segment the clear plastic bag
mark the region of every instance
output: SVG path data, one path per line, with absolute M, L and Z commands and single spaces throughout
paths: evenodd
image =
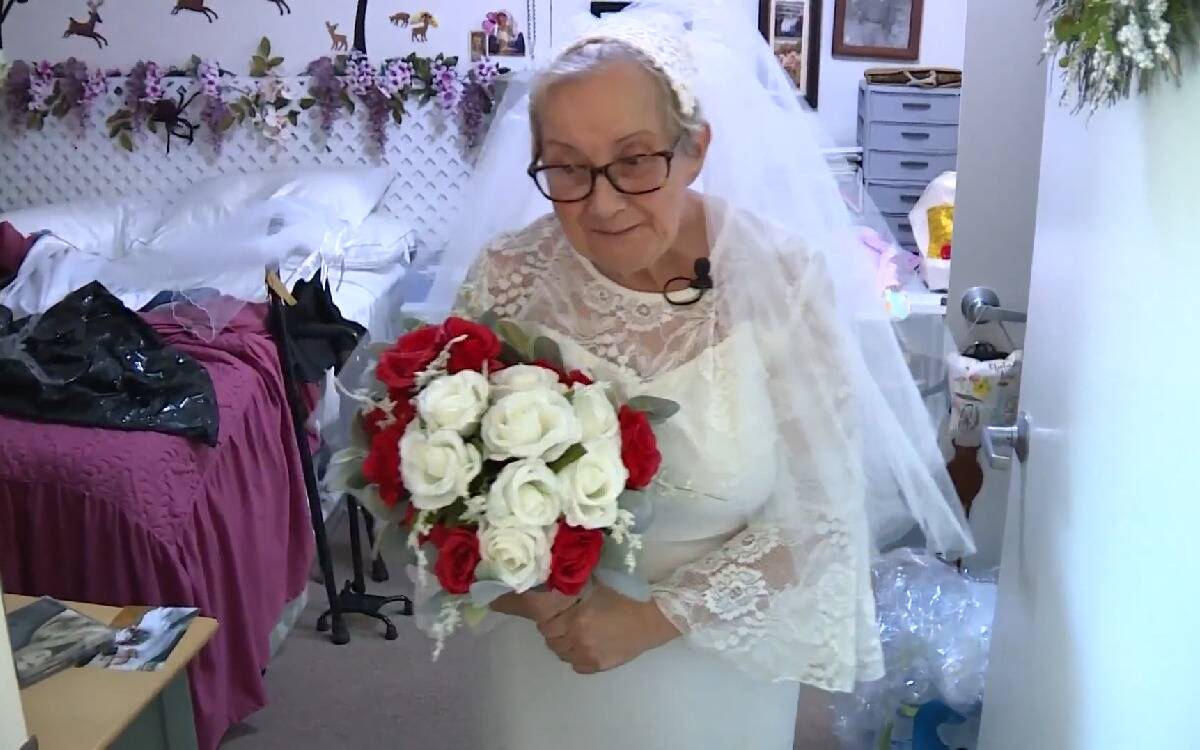
M 887 673 L 880 681 L 861 684 L 854 694 L 834 697 L 833 704 L 835 733 L 845 750 L 877 747 L 903 709 L 915 714 L 918 707 L 940 703 L 960 717 L 974 717 L 981 707 L 990 646 L 996 594 L 994 575 L 978 577 L 962 573 L 924 550 L 901 548 L 883 555 L 872 570 Z

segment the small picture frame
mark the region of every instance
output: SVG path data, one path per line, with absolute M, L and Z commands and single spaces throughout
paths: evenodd
M 629 5 L 631 2 L 590 2 L 590 11 L 593 16 L 599 18 L 607 14 L 619 12 Z
M 819 96 L 820 51 L 821 35 L 821 0 L 759 0 L 759 29 L 787 74 L 810 107 L 815 110 L 818 106 Z
M 837 57 L 860 58 L 916 62 L 919 58 L 924 0 L 835 0 L 832 54 Z
M 519 26 L 516 15 L 508 9 L 500 9 L 487 12 L 480 26 L 485 38 L 485 57 L 524 57 L 527 51 L 526 34 Z
M 472 62 L 477 62 L 487 57 L 487 35 L 482 31 L 473 31 L 469 33 L 469 40 L 470 58 Z

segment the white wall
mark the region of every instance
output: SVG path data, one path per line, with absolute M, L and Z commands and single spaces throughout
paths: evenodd
M 172 0 L 108 0 L 100 8 L 102 23 L 96 29 L 108 39 L 109 45 L 101 50 L 92 39 L 62 36 L 70 18 L 85 19 L 86 0 L 38 0 L 14 6 L 2 30 L 6 58 L 63 60 L 73 55 L 93 64 L 126 68 L 141 58 L 183 66 L 192 53 L 219 60 L 226 69 L 244 73 L 261 36 L 271 37 L 275 53 L 286 58 L 285 72 L 298 73 L 307 62 L 331 53 L 331 41 L 324 22 L 331 22 L 354 43 L 355 0 L 287 0 L 293 12 L 282 16 L 269 0 L 205 0 L 220 18 L 211 24 L 202 16 L 188 11 L 171 16 Z M 494 0 L 428 0 L 422 6 L 434 14 L 440 26 L 429 30 L 426 43 L 412 41 L 411 30 L 391 25 L 387 18 L 399 8 L 414 10 L 418 7 L 385 0 L 371 0 L 368 5 L 367 48 L 372 59 L 406 55 L 415 51 L 422 55 L 449 54 L 469 56 L 469 31 L 478 29 L 486 11 L 509 6 L 516 16 L 519 28 L 529 38 L 525 17 L 526 2 L 499 3 Z M 537 0 L 536 13 L 539 28 L 549 14 L 549 0 Z M 506 63 L 516 67 L 519 58 L 505 58 Z M 539 46 L 550 40 L 539 38 Z
M 902 63 L 854 59 L 835 59 L 832 54 L 834 0 L 824 0 L 822 11 L 822 52 L 818 114 L 836 145 L 856 146 L 857 90 L 864 71 L 869 68 L 913 64 L 957 68 L 963 68 L 964 44 L 968 0 L 926 0 L 922 28 L 920 58 L 917 63 Z M 1033 16 L 1032 3 L 1026 3 L 991 0 L 982 0 L 975 4 L 1006 5 L 1029 16 Z

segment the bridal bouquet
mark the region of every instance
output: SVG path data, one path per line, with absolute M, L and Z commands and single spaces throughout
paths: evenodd
M 649 506 L 636 491 L 649 485 L 662 463 L 650 422 L 668 418 L 678 408 L 671 402 L 646 396 L 617 404 L 607 383 L 595 382 L 578 370 L 566 371 L 556 345 L 546 337 L 533 339 L 513 323 L 488 317 L 477 322 L 451 317 L 441 324 L 419 326 L 380 353 L 371 390 L 360 396 L 355 445 L 332 458 L 329 484 L 354 496 L 381 521 L 407 529 L 421 583 L 428 585 L 431 571 L 435 592 L 422 608 L 431 615 L 436 659 L 446 639 L 461 623 L 481 620 L 491 602 L 505 593 L 550 590 L 577 596 L 592 577 L 636 599 L 648 596 L 645 583 L 635 578 L 641 528 L 648 522 Z

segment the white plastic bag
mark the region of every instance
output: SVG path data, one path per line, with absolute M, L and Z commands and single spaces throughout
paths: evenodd
M 949 206 L 952 213 L 955 205 L 956 187 L 956 172 L 950 171 L 940 175 L 927 186 L 921 197 L 909 212 L 909 217 L 921 262 L 920 271 L 922 279 L 928 288 L 935 291 L 945 290 L 949 288 L 951 260 L 942 259 L 939 255 L 941 248 L 931 248 L 932 231 L 930 226 L 929 211 L 937 207 Z

